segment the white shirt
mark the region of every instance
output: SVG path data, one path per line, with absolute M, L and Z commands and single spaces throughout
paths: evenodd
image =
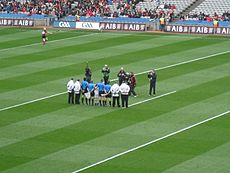
M 118 97 L 119 96 L 120 88 L 119 90 L 119 85 L 116 83 L 112 85 L 111 89 L 112 97 Z
M 78 81 L 77 80 L 74 84 L 74 90 L 76 94 L 79 94 L 81 89 L 81 83 Z
M 119 89 L 122 95 L 128 95 L 130 90 L 130 87 L 125 83 L 123 83 L 121 84 Z
M 94 97 L 97 98 L 99 97 L 99 92 L 98 88 L 95 88 L 94 91 Z
M 71 79 L 67 84 L 67 92 L 71 93 L 74 88 L 74 81 Z

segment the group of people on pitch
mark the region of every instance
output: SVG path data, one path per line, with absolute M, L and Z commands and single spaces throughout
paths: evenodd
M 105 64 L 101 71 L 103 75 L 103 79 L 99 82 L 95 84 L 91 79 L 92 73 L 90 68 L 87 63 L 85 70 L 85 77 L 81 82 L 78 78 L 75 82 L 73 78 L 67 83 L 68 101 L 69 104 L 80 104 L 80 98 L 82 104 L 100 106 L 124 107 L 128 107 L 129 96 L 133 95 L 135 98 L 137 95 L 135 89 L 137 81 L 135 76 L 133 72 L 129 73 L 125 72 L 122 66 L 117 75 L 118 79 L 118 82 L 115 82 L 112 86 L 109 80 L 109 75 L 110 71 L 109 66 Z M 156 79 L 157 75 L 155 70 L 151 70 L 147 76 L 150 82 L 149 95 L 156 95 Z M 120 98 L 121 100 L 121 106 L 120 103 Z
M 133 95 L 134 97 L 138 96 L 134 90 L 136 86 L 136 78 L 133 72 L 129 73 L 125 72 L 123 68 L 121 68 L 117 75 L 118 79 L 118 81 L 113 84 L 110 83 L 109 78 L 110 68 L 109 70 L 108 64 L 104 66 L 101 71 L 103 75 L 103 79 L 99 82 L 98 83 L 94 83 L 91 79 L 92 73 L 87 63 L 87 65 L 85 69 L 85 76 L 81 82 L 78 78 L 78 80 L 74 81 L 73 77 L 67 84 L 68 98 L 68 103 L 71 104 L 82 104 L 100 106 L 124 107 L 128 108 L 128 100 L 129 96 Z M 120 103 L 120 99 L 121 101 L 121 106 Z

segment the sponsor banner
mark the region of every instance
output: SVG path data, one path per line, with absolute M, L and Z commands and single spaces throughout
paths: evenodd
M 34 26 L 34 20 L 30 19 L 14 19 L 0 18 L 0 26 L 25 26 L 30 27 Z
M 76 22 L 72 22 L 62 21 L 55 21 L 53 25 L 54 27 L 67 28 L 75 28 L 76 27 L 76 23 L 75 25 Z
M 146 29 L 146 24 L 126 23 L 119 23 L 105 22 L 101 22 L 100 25 L 100 29 L 105 30 L 117 30 L 132 31 L 145 31 Z
M 222 27 L 216 28 L 212 27 L 200 26 L 189 26 L 173 25 L 167 25 L 165 31 L 168 32 L 186 33 L 203 34 L 217 34 L 226 35 L 230 35 L 230 27 Z
M 99 29 L 99 23 L 93 22 L 76 22 L 76 28 L 79 29 Z
M 216 34 L 229 35 L 230 35 L 230 27 L 220 27 L 222 28 L 217 28 L 216 30 Z

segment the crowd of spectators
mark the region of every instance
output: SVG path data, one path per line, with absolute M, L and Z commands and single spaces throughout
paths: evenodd
M 71 15 L 76 16 L 74 15 L 90 17 L 95 16 L 110 16 L 111 12 L 110 7 L 107 0 L 78 0 L 73 3 L 72 4 L 71 13 L 68 15 Z
M 159 3 L 155 8 L 151 9 L 146 9 L 148 8 L 142 9 L 136 6 L 141 1 L 137 0 L 131 0 L 127 2 L 123 1 L 120 1 L 117 6 L 117 10 L 114 12 L 113 17 L 123 16 L 128 17 L 135 18 L 146 17 L 151 19 L 155 19 L 159 18 L 163 15 L 164 16 L 170 20 L 174 18 L 174 12 L 176 8 L 174 5 L 172 5 L 164 3 Z
M 9 13 L 23 13 L 29 15 L 38 14 L 56 16 L 58 19 L 67 16 L 83 16 L 90 17 L 94 16 L 109 17 L 126 17 L 135 18 L 146 17 L 151 19 L 155 19 L 160 17 L 163 15 L 170 20 L 174 17 L 174 10 L 177 8 L 173 5 L 161 3 L 157 0 L 155 0 L 157 4 L 156 8 L 152 9 L 142 9 L 137 7 L 137 3 L 144 0 L 0 0 L 0 12 Z M 111 9 L 111 4 L 115 4 L 117 8 L 114 10 Z
M 65 16 L 68 12 L 69 5 L 71 5 L 70 2 L 71 1 L 53 0 L 1 0 L 0 3 L 0 12 L 7 13 L 19 13 L 26 14 L 29 16 L 34 14 L 43 15 L 47 15 L 56 16 L 60 18 L 61 17 Z
M 199 13 L 191 13 L 185 16 L 181 16 L 180 19 L 183 20 L 193 20 L 206 21 L 210 21 L 210 22 L 214 20 L 223 21 L 230 21 L 230 12 L 225 12 L 221 15 L 219 15 L 216 13 L 212 14 L 214 15 L 206 14 L 201 12 Z

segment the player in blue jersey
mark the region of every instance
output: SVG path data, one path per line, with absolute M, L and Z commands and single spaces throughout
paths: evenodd
M 90 97 L 88 99 L 89 106 L 91 103 L 92 100 L 92 105 L 94 105 L 94 91 L 95 85 L 92 80 L 91 82 L 90 80 L 90 84 L 89 82 L 87 89 L 90 94 Z
M 110 81 L 107 81 L 107 83 L 104 88 L 105 95 L 105 99 L 104 103 L 106 106 L 108 101 L 109 102 L 109 106 L 111 106 L 111 86 Z
M 86 79 L 85 77 L 81 83 L 81 88 L 82 96 L 81 100 L 83 105 L 84 103 L 84 98 L 86 103 L 87 104 L 88 104 L 88 100 L 86 99 L 85 95 L 88 91 L 87 92 L 88 82 L 87 83 Z
M 95 106 L 98 106 L 99 104 L 99 91 L 97 85 L 97 83 L 94 88 L 94 102 Z
M 99 92 L 99 102 L 100 106 L 102 106 L 102 102 L 104 99 L 104 86 L 105 86 L 103 82 L 103 78 L 101 81 L 102 82 L 97 83 L 97 85 Z

